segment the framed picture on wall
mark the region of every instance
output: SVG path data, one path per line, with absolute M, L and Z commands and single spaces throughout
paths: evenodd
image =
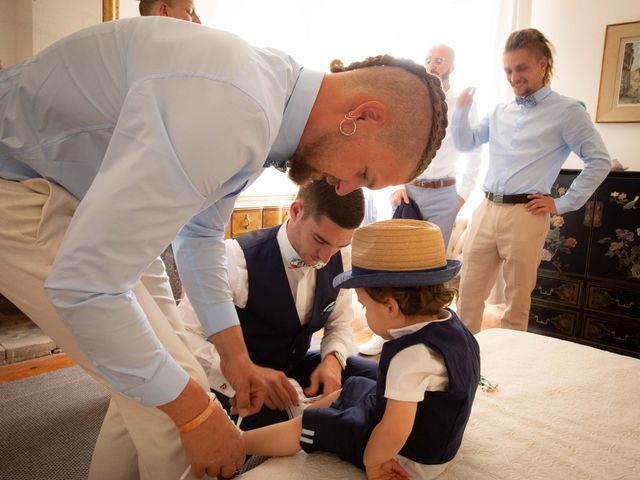
M 117 19 L 119 16 L 119 0 L 103 0 L 102 5 L 103 3 L 103 20 L 105 22 Z
M 607 25 L 606 29 L 596 118 L 596 122 L 640 122 L 640 21 L 617 24 Z

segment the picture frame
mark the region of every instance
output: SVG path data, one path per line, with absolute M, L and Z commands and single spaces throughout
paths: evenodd
M 119 0 L 103 0 L 102 4 L 103 10 L 103 21 L 105 22 L 117 19 L 119 18 Z
M 596 122 L 600 123 L 633 122 L 640 122 L 640 21 L 607 25 L 605 36 L 596 117 Z

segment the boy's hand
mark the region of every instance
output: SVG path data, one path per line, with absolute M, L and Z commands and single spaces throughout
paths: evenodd
M 366 467 L 366 474 L 368 480 L 408 480 L 408 473 L 395 459 L 391 459 L 380 464 L 369 467 Z

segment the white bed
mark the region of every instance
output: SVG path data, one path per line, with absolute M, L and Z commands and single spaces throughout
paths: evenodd
M 486 379 L 499 385 L 495 392 L 478 391 L 460 451 L 448 468 L 438 479 L 507 479 L 544 480 L 601 479 L 640 480 L 640 360 L 553 338 L 509 330 L 491 329 L 476 335 L 481 349 L 481 372 Z M 270 479 L 286 480 L 365 479 L 365 473 L 331 455 L 300 453 L 296 456 L 270 459 L 261 465 L 239 477 L 243 480 Z

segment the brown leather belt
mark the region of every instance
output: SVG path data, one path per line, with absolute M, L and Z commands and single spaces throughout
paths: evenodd
M 411 183 L 412 185 L 424 188 L 440 188 L 455 185 L 456 181 L 452 178 L 453 179 L 447 179 L 432 181 L 423 181 L 417 180 Z
M 485 197 L 489 200 L 495 203 L 500 204 L 520 204 L 527 203 L 531 200 L 527 196 L 532 194 L 512 194 L 508 195 L 496 194 L 489 192 L 485 192 Z

